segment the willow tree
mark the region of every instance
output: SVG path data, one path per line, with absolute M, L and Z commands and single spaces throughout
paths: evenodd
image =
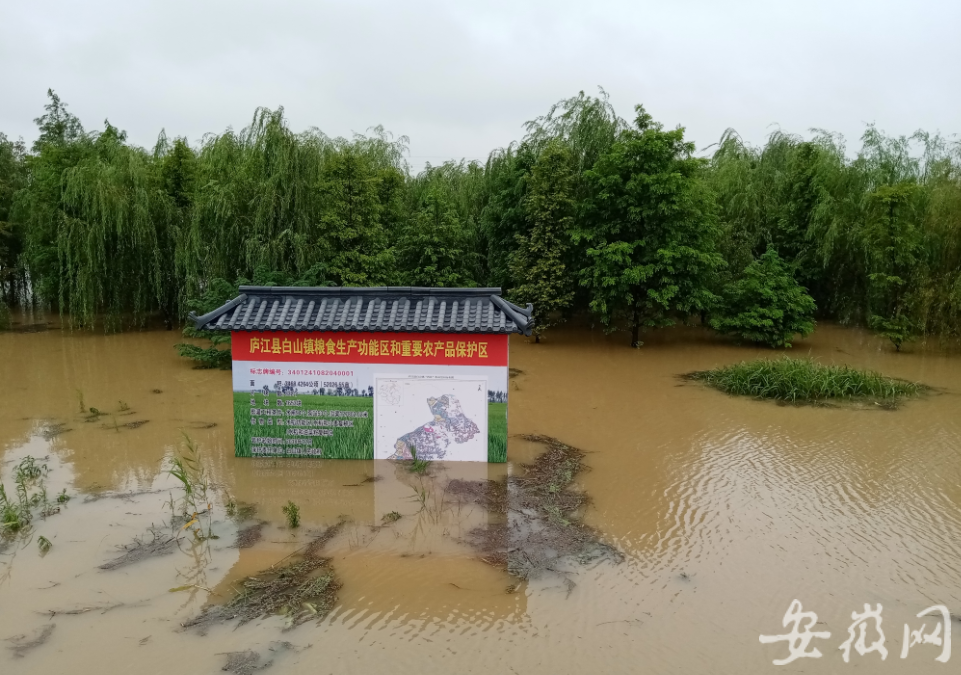
M 170 295 L 176 295 L 176 289 L 167 284 L 163 271 L 173 267 L 172 250 L 163 240 L 170 233 L 171 203 L 162 190 L 151 156 L 145 150 L 127 145 L 125 134 L 108 124 L 93 143 L 93 153 L 63 173 L 63 208 L 59 215 L 57 250 L 60 267 L 60 307 L 69 312 L 73 323 L 92 327 L 102 312 L 108 329 L 119 329 L 127 315 L 132 315 L 134 322 L 142 325 L 149 310 L 165 303 Z
M 489 284 L 509 289 L 513 283 L 510 269 L 510 258 L 516 236 L 525 234 L 526 220 L 524 205 L 530 173 L 536 160 L 536 152 L 530 144 L 512 144 L 489 154 L 485 167 L 485 175 L 487 186 L 487 198 L 480 216 L 480 228 L 483 254 L 486 258 Z
M 485 247 L 480 222 L 487 193 L 484 167 L 475 162 L 449 161 L 437 166 L 427 165 L 422 172 L 406 181 L 404 210 L 405 219 L 400 228 L 390 232 L 396 251 L 397 279 L 399 283 L 411 285 L 474 286 L 487 277 L 482 251 Z
M 382 235 L 383 228 L 400 217 L 391 210 L 404 183 L 403 162 L 406 138 L 394 139 L 377 127 L 371 136 L 356 136 L 350 140 L 329 138 L 315 129 L 296 134 L 288 128 L 281 108 L 275 111 L 258 109 L 250 126 L 238 132 L 206 137 L 196 160 L 191 221 L 178 253 L 179 268 L 187 283 L 190 297 L 197 297 L 212 279 L 250 278 L 259 266 L 294 277 L 325 265 L 335 283 L 361 283 L 381 278 L 371 268 L 382 266 L 386 248 Z
M 599 88 L 599 96 L 587 96 L 582 90 L 578 95 L 556 102 L 546 114 L 525 123 L 526 135 L 524 141 L 536 148 L 538 152 L 547 145 L 560 141 L 567 147 L 570 153 L 575 179 L 575 189 L 580 187 L 580 177 L 604 155 L 618 139 L 619 135 L 630 128 L 629 124 L 617 115 L 604 88 Z M 579 189 L 577 196 L 586 196 Z
M 529 183 L 537 158 L 547 146 L 560 142 L 569 152 L 573 176 L 571 189 L 573 198 L 580 203 L 588 198 L 589 188 L 584 175 L 611 147 L 628 125 L 614 110 L 605 91 L 601 88 L 597 97 L 589 96 L 582 91 L 575 96 L 561 100 L 550 107 L 547 113 L 525 123 L 525 135 L 520 142 L 492 152 L 486 166 L 488 196 L 482 217 L 482 228 L 492 283 L 510 288 L 514 282 L 509 262 L 516 236 L 527 236 L 529 224 L 524 205 L 528 195 Z M 575 270 L 585 254 L 582 247 L 572 246 L 566 251 L 564 264 Z
M 193 194 L 191 220 L 179 249 L 178 260 L 181 273 L 187 281 L 189 295 L 196 298 L 211 278 L 234 280 L 240 276 L 250 276 L 257 266 L 265 265 L 272 269 L 291 271 L 310 266 L 316 255 L 317 224 L 322 213 L 317 187 L 323 167 L 333 149 L 330 140 L 315 130 L 298 136 L 287 127 L 281 110 L 258 109 L 250 126 L 238 133 L 230 130 L 223 134 L 204 138 L 193 172 L 196 189 Z

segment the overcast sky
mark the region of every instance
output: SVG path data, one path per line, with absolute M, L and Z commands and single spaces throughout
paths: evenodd
M 452 158 L 485 159 L 490 150 L 523 136 L 522 122 L 544 113 L 557 100 L 604 86 L 620 115 L 630 120 L 636 102 L 669 127 L 684 125 L 699 148 L 709 146 L 730 126 L 751 142 L 760 142 L 775 128 L 803 134 L 813 126 L 843 133 L 854 150 L 868 121 L 893 134 L 908 134 L 918 128 L 950 134 L 961 132 L 961 3 L 957 0 L 806 0 L 802 2 L 769 0 L 499 1 L 269 1 L 57 2 L 0 0 L 0 132 L 32 142 L 48 88 L 53 88 L 88 129 L 101 129 L 104 119 L 127 131 L 132 142 L 151 147 L 161 129 L 196 143 L 204 133 L 246 126 L 257 106 L 283 107 L 293 130 L 314 126 L 335 137 L 379 125 L 410 138 L 410 162 L 414 168 Z

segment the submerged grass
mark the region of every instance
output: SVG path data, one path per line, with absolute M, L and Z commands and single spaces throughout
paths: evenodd
M 48 500 L 44 479 L 49 471 L 47 464 L 40 464 L 33 456 L 26 456 L 17 466 L 14 473 L 14 488 L 12 493 L 8 493 L 2 482 L 0 482 L 0 538 L 10 539 L 29 534 L 37 510 L 41 517 L 45 518 L 59 513 L 60 508 Z M 46 553 L 42 544 L 41 551 Z
M 546 450 L 531 463 L 521 465 L 525 471 L 524 476 L 512 476 L 496 481 L 451 481 L 447 489 L 448 493 L 461 500 L 475 503 L 494 515 L 500 516 L 499 522 L 469 532 L 468 542 L 479 554 L 481 560 L 501 569 L 522 580 L 531 579 L 545 572 L 553 572 L 564 578 L 570 589 L 574 585 L 564 574 L 563 567 L 569 561 L 582 562 L 603 558 L 620 561 L 620 553 L 602 541 L 598 533 L 581 521 L 583 507 L 589 503 L 588 495 L 572 488 L 576 475 L 587 468 L 583 465 L 583 452 L 554 438 L 540 435 L 525 435 L 524 439 L 546 445 Z
M 236 593 L 226 604 L 207 607 L 197 616 L 182 624 L 184 628 L 197 628 L 202 632 L 215 623 L 237 620 L 241 625 L 256 619 L 280 614 L 286 617 L 288 627 L 293 627 L 312 619 L 321 620 L 334 608 L 341 585 L 327 559 L 319 555 L 321 548 L 341 530 L 345 521 L 340 521 L 313 538 L 303 550 L 254 575 L 241 580 L 235 589 Z
M 688 374 L 685 378 L 702 382 L 726 393 L 799 403 L 824 401 L 834 399 L 841 400 L 870 399 L 895 400 L 917 395 L 929 389 L 921 384 L 884 376 L 877 372 L 856 369 L 848 366 L 827 366 L 810 359 L 783 357 L 778 359 L 761 359 Z

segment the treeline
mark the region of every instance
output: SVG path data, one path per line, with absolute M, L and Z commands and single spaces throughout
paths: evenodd
M 564 99 L 527 125 L 523 139 L 491 153 L 485 164 L 452 161 L 412 175 L 405 161 L 407 138 L 393 138 L 379 128 L 364 137 L 330 138 L 314 128 L 297 134 L 285 122 L 282 110 L 258 110 L 248 128 L 205 136 L 197 146 L 162 133 L 152 151 L 135 146 L 112 124 L 91 133 L 51 91 L 31 149 L 0 134 L 0 292 L 4 307 L 38 302 L 64 314 L 75 325 L 113 330 L 140 325 L 157 313 L 171 326 L 233 294 L 238 283 L 321 285 L 501 286 L 513 302 L 534 304 L 539 333 L 577 313 L 591 313 L 608 329 L 625 328 L 639 345 L 643 330 L 695 319 L 750 340 L 782 346 L 812 330 L 814 316 L 870 325 L 897 344 L 922 333 L 952 340 L 961 336 L 961 152 L 958 145 L 925 133 L 893 139 L 868 126 L 859 153 L 850 157 L 840 138 L 820 132 L 811 140 L 776 132 L 763 147 L 752 147 L 729 131 L 704 159 L 680 129 L 666 129 L 638 105 L 630 122 L 618 117 L 604 94 Z

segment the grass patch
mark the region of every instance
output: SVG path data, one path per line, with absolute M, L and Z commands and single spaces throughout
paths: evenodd
M 365 397 L 329 396 L 299 394 L 295 396 L 280 396 L 286 400 L 293 398 L 300 400 L 302 405 L 297 408 L 303 412 L 314 410 L 365 411 L 369 414 L 366 418 L 351 418 L 355 426 L 332 428 L 334 434 L 329 437 L 313 437 L 313 449 L 322 449 L 322 454 L 314 456 L 332 459 L 373 459 L 373 399 Z M 236 457 L 251 457 L 251 437 L 260 437 L 286 439 L 287 426 L 267 425 L 251 425 L 250 404 L 251 397 L 249 393 L 234 392 L 235 453 Z M 255 396 L 257 407 L 276 409 L 284 407 L 277 404 L 277 395 L 272 393 L 265 397 L 260 393 Z M 287 457 L 303 457 L 308 455 L 289 452 L 305 446 L 294 446 L 276 445 L 277 453 L 266 456 Z M 266 397 L 269 405 L 262 405 Z
M 322 454 L 315 456 L 330 459 L 373 459 L 373 399 L 365 397 L 323 396 L 307 394 L 299 394 L 293 397 L 281 395 L 282 399 L 297 398 L 303 403 L 297 408 L 303 411 L 318 410 L 368 411 L 368 418 L 352 418 L 354 427 L 333 428 L 333 437 L 314 437 L 314 448 L 322 449 Z M 252 425 L 250 411 L 250 393 L 234 392 L 235 457 L 251 457 L 251 437 L 287 438 L 285 426 L 271 425 Z M 488 403 L 488 462 L 502 463 L 507 461 L 507 403 Z M 260 394 L 255 395 L 256 407 L 278 409 L 277 395 L 272 393 L 265 397 Z M 277 445 L 277 454 L 257 456 L 290 457 L 303 457 L 308 455 L 285 452 L 286 445 Z M 262 405 L 266 397 L 269 405 Z M 294 449 L 303 446 L 290 446 Z
M 827 366 L 810 359 L 783 357 L 778 359 L 766 359 L 736 364 L 688 374 L 685 378 L 702 382 L 727 393 L 796 403 L 864 399 L 895 400 L 918 395 L 928 389 L 921 384 L 884 376 L 878 372 L 855 369 L 848 366 Z
M 507 403 L 488 403 L 488 462 L 495 463 L 503 463 L 507 461 Z

